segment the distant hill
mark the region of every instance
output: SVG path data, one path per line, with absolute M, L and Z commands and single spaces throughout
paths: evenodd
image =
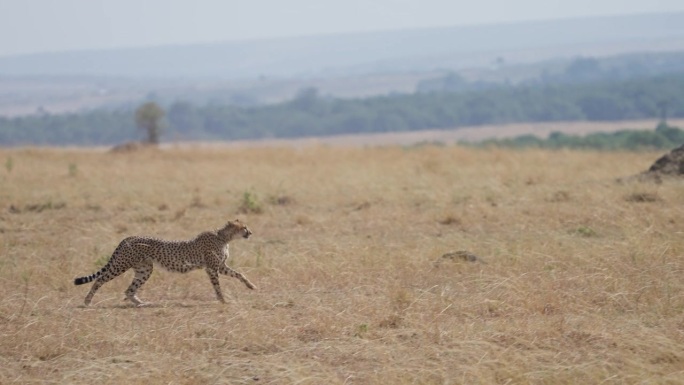
M 127 49 L 81 51 L 0 57 L 0 75 L 5 76 L 107 76 L 141 78 L 205 78 L 242 79 L 264 77 L 304 77 L 412 71 L 425 71 L 443 68 L 453 70 L 487 65 L 504 60 L 508 63 L 536 61 L 564 55 L 590 54 L 595 55 L 636 51 L 684 49 L 684 12 L 677 13 L 585 18 L 504 24 L 347 34 L 233 42 Z
M 402 132 L 516 123 L 574 121 L 614 121 L 618 120 L 684 118 L 684 73 L 621 80 L 617 79 L 589 82 L 506 85 L 496 88 L 456 92 L 432 92 L 378 96 L 364 99 L 336 99 L 323 96 L 314 88 L 302 89 L 293 100 L 275 104 L 245 107 L 223 104 L 195 105 L 186 101 L 178 101 L 166 106 L 166 139 L 191 141 L 215 141 L 275 138 L 296 138 L 367 133 Z M 45 112 L 31 116 L 12 118 L 0 118 L 0 146 L 39 145 L 109 145 L 135 139 L 134 108 L 101 109 L 77 114 L 53 114 Z M 625 139 L 636 146 L 636 140 L 652 140 L 639 135 Z

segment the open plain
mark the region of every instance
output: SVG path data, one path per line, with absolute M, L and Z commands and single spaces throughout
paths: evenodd
M 358 148 L 315 145 L 298 148 L 171 148 L 115 154 L 87 149 L 0 149 L 0 305 L 0 383 L 149 384 L 601 384 L 684 383 L 684 181 L 666 179 L 660 184 L 614 180 L 646 170 L 662 153 L 527 151 L 436 146 Z M 136 309 L 123 299 L 132 271 L 102 286 L 87 309 L 81 305 L 90 285 L 73 286 L 73 278 L 93 273 L 103 265 L 120 240 L 129 235 L 146 235 L 185 240 L 237 218 L 248 224 L 255 235 L 232 244 L 230 265 L 245 274 L 259 289 L 251 292 L 235 279 L 220 277 L 227 304 L 217 302 L 207 275 L 201 270 L 182 275 L 157 269 L 138 295 L 154 305 Z M 458 257 L 461 249 L 477 256 L 474 262 Z

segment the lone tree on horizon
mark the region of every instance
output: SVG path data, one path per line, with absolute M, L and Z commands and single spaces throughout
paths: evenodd
M 165 114 L 162 108 L 158 106 L 155 102 L 146 102 L 137 109 L 135 113 L 135 121 L 138 128 L 145 131 L 147 135 L 146 142 L 147 144 L 158 145 L 162 129 L 164 114 Z

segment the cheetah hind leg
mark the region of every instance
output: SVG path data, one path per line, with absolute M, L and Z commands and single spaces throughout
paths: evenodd
M 89 292 L 85 297 L 84 304 L 86 307 L 89 306 L 96 291 L 105 283 L 116 277 L 118 274 L 109 271 L 106 272 L 96 279 Z
M 143 265 L 136 268 L 135 271 L 135 276 L 132 282 L 128 288 L 125 293 L 127 299 L 133 302 L 136 307 L 142 307 L 151 305 L 151 303 L 145 303 L 140 300 L 137 295 L 137 291 L 149 278 L 153 270 L 153 265 L 151 260 Z

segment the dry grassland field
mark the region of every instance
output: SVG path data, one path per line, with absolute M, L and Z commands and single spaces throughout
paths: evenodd
M 170 148 L 118 154 L 78 149 L 0 149 L 0 315 L 0 383 L 141 384 L 684 384 L 684 181 L 616 183 L 615 179 L 645 171 L 662 153 L 608 153 L 528 150 L 522 151 L 435 146 L 356 148 L 316 146 L 296 148 Z M 73 278 L 97 272 L 125 236 L 145 235 L 184 240 L 237 218 L 249 225 L 254 236 L 232 243 L 230 266 L 245 274 L 259 289 L 252 292 L 236 279 L 220 276 L 227 304 L 218 303 L 206 273 L 200 270 L 181 275 L 157 268 L 138 295 L 153 305 L 137 309 L 122 298 L 134 275 L 131 271 L 103 285 L 88 308 L 81 306 L 90 285 L 74 286 Z M 465 250 L 478 257 L 474 262 L 452 253 Z

